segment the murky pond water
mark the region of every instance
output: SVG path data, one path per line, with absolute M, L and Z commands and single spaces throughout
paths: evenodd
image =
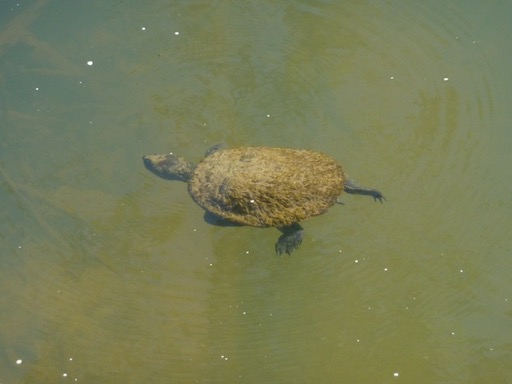
M 112 382 L 263 383 L 501 383 L 512 381 L 512 287 L 509 280 L 512 267 L 512 174 L 509 155 L 512 142 L 510 15 L 512 4 L 469 1 L 343 1 L 249 2 L 207 1 L 40 1 L 18 2 L 8 0 L 0 15 L 0 184 L 2 219 L 0 226 L 0 383 Z M 388 200 L 381 205 L 366 197 L 342 195 L 343 204 L 303 223 L 306 233 L 302 246 L 289 258 L 273 254 L 278 230 L 213 226 L 203 221 L 203 212 L 189 197 L 185 183 L 165 181 L 149 173 L 141 163 L 142 154 L 172 151 L 198 162 L 208 147 L 221 142 L 229 146 L 259 145 L 304 148 L 325 152 L 339 160 L 352 179 L 383 190 Z

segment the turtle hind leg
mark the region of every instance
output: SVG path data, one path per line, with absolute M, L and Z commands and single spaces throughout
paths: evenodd
M 280 257 L 283 253 L 287 253 L 289 255 L 296 249 L 300 246 L 304 235 L 304 230 L 302 226 L 297 223 L 292 224 L 292 225 L 278 228 L 283 234 L 279 238 L 275 245 L 276 252 Z
M 385 198 L 381 192 L 376 189 L 374 189 L 363 187 L 357 184 L 351 180 L 345 180 L 344 185 L 344 190 L 346 193 L 353 194 L 367 195 L 372 196 L 375 201 L 379 201 L 382 203 Z

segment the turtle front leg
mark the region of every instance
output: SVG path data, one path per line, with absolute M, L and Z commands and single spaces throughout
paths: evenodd
M 275 245 L 276 252 L 280 257 L 283 253 L 287 253 L 289 255 L 296 249 L 300 246 L 304 235 L 304 230 L 302 226 L 297 223 L 292 224 L 292 225 L 278 228 L 283 234 L 279 238 Z

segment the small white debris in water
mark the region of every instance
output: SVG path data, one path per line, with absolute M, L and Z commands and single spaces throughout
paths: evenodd
M 173 35 L 177 35 L 176 36 L 180 34 L 181 33 L 177 31 L 173 33 L 175 34 Z
M 398 372 L 394 372 L 393 375 L 394 377 L 398 377 L 399 375 L 399 373 Z
M 63 373 L 62 377 L 63 375 L 63 377 L 67 377 L 67 373 Z
M 447 81 L 450 79 L 448 77 L 444 77 L 443 80 L 443 81 Z
M 256 200 L 252 199 L 251 198 L 250 203 L 254 204 L 256 202 L 254 201 Z
M 93 64 L 93 62 L 94 61 L 91 60 L 87 61 L 87 65 L 90 66 L 94 65 Z
M 244 253 L 249 254 L 249 250 L 245 250 L 247 251 Z
M 388 271 L 388 268 L 384 268 L 384 271 Z
M 144 31 L 147 29 L 144 27 L 144 26 L 140 29 Z
M 393 80 L 394 78 L 394 76 L 391 76 L 390 79 Z
M 36 87 L 35 90 L 38 91 L 39 89 L 39 87 Z
M 22 364 L 22 359 L 18 359 L 17 361 L 16 359 L 16 364 L 18 365 Z
M 353 261 L 356 263 L 358 263 L 360 261 L 356 259 L 356 260 Z
M 455 335 L 455 332 L 451 332 L 451 335 Z
M 267 114 L 266 117 L 268 118 L 272 115 L 269 114 Z

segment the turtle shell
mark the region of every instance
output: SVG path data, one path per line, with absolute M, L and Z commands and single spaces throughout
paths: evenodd
M 255 147 L 236 148 L 220 150 L 204 158 L 196 167 L 189 182 L 189 193 L 196 202 L 207 211 L 237 224 L 259 227 L 286 226 L 323 213 L 334 204 L 342 191 L 345 178 L 342 168 L 336 160 L 324 154 L 313 151 L 283 148 Z

